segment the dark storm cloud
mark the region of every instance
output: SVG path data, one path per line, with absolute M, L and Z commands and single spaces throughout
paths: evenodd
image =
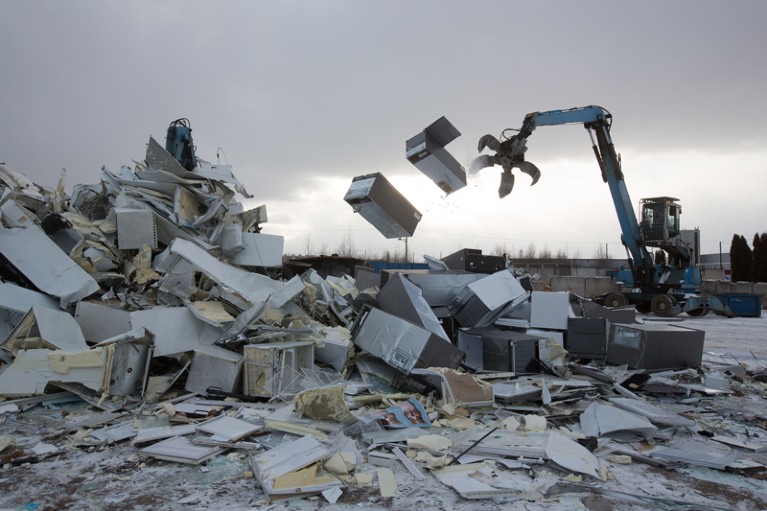
M 0 5 L 0 68 L 3 86 L 0 107 L 0 159 L 42 184 L 53 185 L 61 167 L 69 169 L 68 184 L 96 181 L 101 164 L 114 169 L 142 157 L 149 133 L 162 142 L 168 123 L 178 117 L 190 117 L 200 157 L 214 161 L 221 146 L 237 175 L 260 201 L 287 200 L 297 188 L 314 186 L 323 176 L 352 176 L 371 171 L 414 171 L 404 159 L 404 140 L 444 114 L 464 133 L 449 148 L 461 162 L 470 158 L 479 135 L 519 126 L 526 112 L 598 103 L 615 113 L 616 144 L 642 152 L 689 148 L 723 151 L 765 140 L 763 90 L 767 84 L 766 67 L 760 64 L 767 37 L 761 26 L 767 12 L 764 2 L 494 2 L 354 2 L 350 1 L 304 2 L 5 2 Z M 542 131 L 529 153 L 542 158 L 592 156 L 583 132 L 570 127 Z

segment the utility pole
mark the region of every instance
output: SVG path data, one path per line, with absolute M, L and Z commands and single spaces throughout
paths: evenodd
M 720 278 L 725 281 L 725 274 L 723 266 L 722 244 L 720 240 L 719 245 L 719 252 L 720 272 Z

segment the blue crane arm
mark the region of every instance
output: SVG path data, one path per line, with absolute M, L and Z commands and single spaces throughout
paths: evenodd
M 622 232 L 621 240 L 631 254 L 635 284 L 641 287 L 654 285 L 655 268 L 653 259 L 645 246 L 635 212 L 624 180 L 619 157 L 615 150 L 610 134 L 612 115 L 602 107 L 593 106 L 530 113 L 525 117 L 521 131 L 512 138 L 524 141 L 536 127 L 569 124 L 583 124 L 588 131 L 591 138 L 593 151 L 601 169 L 603 180 L 608 184 Z

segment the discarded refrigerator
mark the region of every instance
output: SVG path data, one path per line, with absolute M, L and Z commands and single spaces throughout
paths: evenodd
M 491 324 L 506 312 L 522 305 L 527 299 L 527 292 L 512 274 L 505 269 L 470 284 L 455 297 L 447 307 L 461 325 L 465 327 L 483 327 Z
M 465 187 L 467 183 L 465 170 L 459 163 L 444 147 L 460 135 L 459 131 L 443 116 L 430 125 L 421 132 L 406 141 L 406 158 L 425 175 L 431 179 L 441 190 L 448 194 Z
M 705 331 L 675 325 L 659 323 L 647 323 L 645 324 L 611 324 L 606 363 L 614 365 L 621 365 L 625 364 L 632 369 L 643 369 L 652 370 L 682 368 L 695 368 L 701 365 Z
M 485 273 L 489 274 L 506 269 L 507 265 L 506 257 L 501 256 L 483 255 L 481 250 L 477 249 L 464 248 L 441 259 L 450 269 L 462 270 L 479 273 Z
M 565 347 L 571 356 L 577 358 L 602 361 L 606 359 L 607 353 L 608 335 L 609 323 L 606 319 L 598 318 L 569 318 L 567 334 L 565 340 Z
M 371 308 L 365 305 L 351 328 L 352 339 L 355 344 L 365 351 L 381 359 L 391 366 L 407 374 L 414 368 L 443 367 L 456 368 L 464 358 L 464 353 L 448 341 L 424 328 L 381 310 Z
M 358 213 L 388 239 L 407 237 L 412 236 L 422 215 L 381 173 L 375 173 L 354 177 L 344 199 Z
M 473 329 L 459 329 L 457 347 L 466 353 L 465 365 L 473 370 L 482 371 L 511 371 L 517 373 L 538 372 L 538 344 L 541 338 L 520 332 L 490 328 L 477 328 Z

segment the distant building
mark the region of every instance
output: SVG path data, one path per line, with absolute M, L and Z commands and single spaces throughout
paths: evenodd
M 557 276 L 577 276 L 581 277 L 600 276 L 605 276 L 622 268 L 630 268 L 627 259 L 560 259 L 518 258 L 511 261 L 515 268 L 526 271 L 531 274 L 537 274 L 548 277 Z M 721 254 L 702 254 L 700 266 L 705 280 L 727 280 L 730 270 L 730 260 L 729 253 Z

